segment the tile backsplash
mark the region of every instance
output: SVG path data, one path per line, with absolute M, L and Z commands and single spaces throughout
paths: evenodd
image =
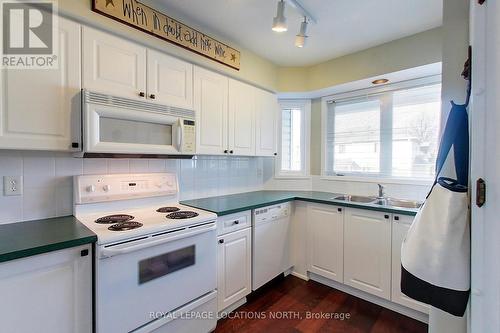
M 0 151 L 0 223 L 6 223 L 72 214 L 73 198 L 72 176 L 84 174 L 133 173 L 156 172 L 169 172 L 178 174 L 181 200 L 259 190 L 263 188 L 263 176 L 264 158 L 258 158 L 205 156 L 190 160 L 150 159 L 88 159 L 74 158 L 71 154 L 40 152 Z M 23 176 L 23 196 L 3 196 L 3 176 L 19 176 Z

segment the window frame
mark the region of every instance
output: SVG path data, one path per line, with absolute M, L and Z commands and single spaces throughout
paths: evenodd
M 327 149 L 327 115 L 330 101 L 368 98 L 372 96 L 388 94 L 399 90 L 415 88 L 436 84 L 442 84 L 442 79 L 440 74 L 427 77 L 414 79 L 387 85 L 352 91 L 326 96 L 321 99 L 321 174 L 320 178 L 323 180 L 340 181 L 366 182 L 373 183 L 399 184 L 422 185 L 428 185 L 433 183 L 433 179 L 406 178 L 400 177 L 386 177 L 376 174 L 372 176 L 363 174 L 330 175 L 326 173 Z M 392 101 L 383 101 L 385 105 L 381 105 L 381 123 L 385 122 L 387 127 L 387 122 L 392 122 L 392 111 L 390 117 L 382 117 L 384 108 L 392 107 Z M 441 133 L 438 134 L 440 139 Z
M 277 119 L 278 131 L 277 146 L 278 154 L 275 160 L 275 167 L 274 178 L 279 179 L 306 179 L 310 178 L 310 136 L 311 100 L 307 99 L 299 99 L 295 100 L 289 99 L 279 100 L 279 113 Z M 286 171 L 281 169 L 282 162 L 281 158 L 282 154 L 282 117 L 283 109 L 288 109 L 291 108 L 296 108 L 301 110 L 301 133 L 303 134 L 301 138 L 301 171 Z

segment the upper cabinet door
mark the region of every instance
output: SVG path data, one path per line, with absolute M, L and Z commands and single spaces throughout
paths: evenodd
M 229 153 L 237 155 L 255 156 L 255 95 L 256 89 L 250 85 L 231 79 L 229 81 L 229 120 L 228 133 Z
M 345 208 L 344 237 L 344 283 L 353 287 L 386 299 L 390 299 L 391 293 L 391 214 L 359 209 Z
M 147 93 L 147 98 L 156 101 L 161 104 L 169 105 L 189 109 L 193 109 L 193 65 L 178 59 L 152 50 L 148 50 Z
M 146 94 L 146 48 L 114 36 L 88 27 L 83 27 L 83 87 L 92 91 L 125 97 L 145 100 Z
M 218 74 L 195 66 L 194 71 L 194 103 L 196 114 L 196 148 L 197 154 L 208 154 L 215 155 L 224 154 L 224 151 L 228 149 L 227 140 L 227 126 L 228 81 L 227 77 Z
M 276 119 L 278 114 L 279 106 L 276 95 L 262 90 L 256 90 L 256 156 L 274 156 L 277 150 L 276 146 L 277 138 L 277 123 Z
M 81 103 L 80 99 L 81 81 L 80 70 L 81 66 L 80 55 L 80 25 L 59 17 L 59 69 L 1 69 L 0 74 L 0 149 L 20 149 L 65 151 L 80 150 L 80 125 Z M 72 149 L 72 142 L 79 145 Z

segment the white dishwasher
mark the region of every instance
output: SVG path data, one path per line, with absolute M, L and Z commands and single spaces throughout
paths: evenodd
M 291 267 L 289 259 L 290 217 L 290 203 L 284 203 L 253 210 L 252 217 L 253 228 L 252 229 L 253 236 L 252 257 L 252 291 L 257 289 Z

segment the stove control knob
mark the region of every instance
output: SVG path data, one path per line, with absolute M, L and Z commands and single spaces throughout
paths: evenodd
M 89 185 L 88 187 L 87 185 L 86 191 L 89 192 L 95 192 L 96 188 L 94 185 Z
M 104 184 L 103 189 L 105 192 L 109 192 L 111 188 L 111 186 L 109 185 L 105 185 Z

